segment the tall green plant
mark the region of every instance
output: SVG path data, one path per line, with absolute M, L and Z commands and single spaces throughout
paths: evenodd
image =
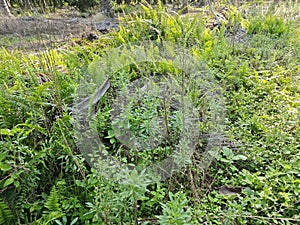
M 159 219 L 159 223 L 163 225 L 190 225 L 192 224 L 191 219 L 192 221 L 192 214 L 191 210 L 188 205 L 188 201 L 184 193 L 179 192 L 175 194 L 169 192 L 169 202 L 165 203 L 161 203 L 162 207 L 162 212 L 163 214 L 159 216 L 155 216 Z

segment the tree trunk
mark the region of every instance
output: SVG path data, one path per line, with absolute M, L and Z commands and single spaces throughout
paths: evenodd
M 10 11 L 7 4 L 6 0 L 0 0 L 0 17 L 10 17 L 11 15 Z

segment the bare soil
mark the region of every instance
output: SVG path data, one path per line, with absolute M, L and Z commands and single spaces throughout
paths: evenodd
M 91 24 L 88 19 L 80 17 L 67 18 L 61 17 L 44 18 L 38 17 L 13 17 L 11 18 L 1 18 L 0 23 L 0 47 L 4 47 L 9 50 L 13 50 L 17 49 L 22 50 L 29 50 L 38 51 L 47 47 L 58 46 L 68 41 L 72 38 L 82 37 L 91 32 L 95 30 Z

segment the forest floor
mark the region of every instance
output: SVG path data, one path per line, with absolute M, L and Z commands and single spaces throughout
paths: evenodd
M 81 14 L 78 12 L 62 10 L 57 10 L 57 13 L 51 13 L 41 16 L 37 15 L 8 18 L 0 20 L 0 46 L 4 47 L 9 50 L 29 50 L 36 51 L 43 50 L 46 48 L 56 48 L 68 42 L 72 38 L 79 38 L 95 30 L 91 22 L 91 18 Z

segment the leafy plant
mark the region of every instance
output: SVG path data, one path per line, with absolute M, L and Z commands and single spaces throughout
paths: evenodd
M 185 195 L 185 194 L 179 192 L 175 194 L 169 192 L 169 202 L 165 203 L 161 203 L 163 212 L 163 215 L 157 216 L 155 216 L 159 219 L 159 223 L 163 225 L 169 225 L 173 224 L 180 225 L 191 225 L 192 215 L 191 210 L 188 206 L 188 201 Z
M 45 203 L 45 207 L 50 211 L 61 211 L 60 205 L 59 202 L 58 194 L 55 186 L 54 186 L 51 191 L 49 196 L 48 197 L 46 202 Z
M 254 18 L 250 20 L 248 27 L 248 33 L 251 34 L 264 34 L 268 35 L 272 37 L 280 37 L 285 34 L 289 33 L 289 26 L 288 24 L 284 22 L 283 18 L 279 18 L 272 15 L 273 14 L 269 14 L 262 18 L 264 19 L 258 18 Z

